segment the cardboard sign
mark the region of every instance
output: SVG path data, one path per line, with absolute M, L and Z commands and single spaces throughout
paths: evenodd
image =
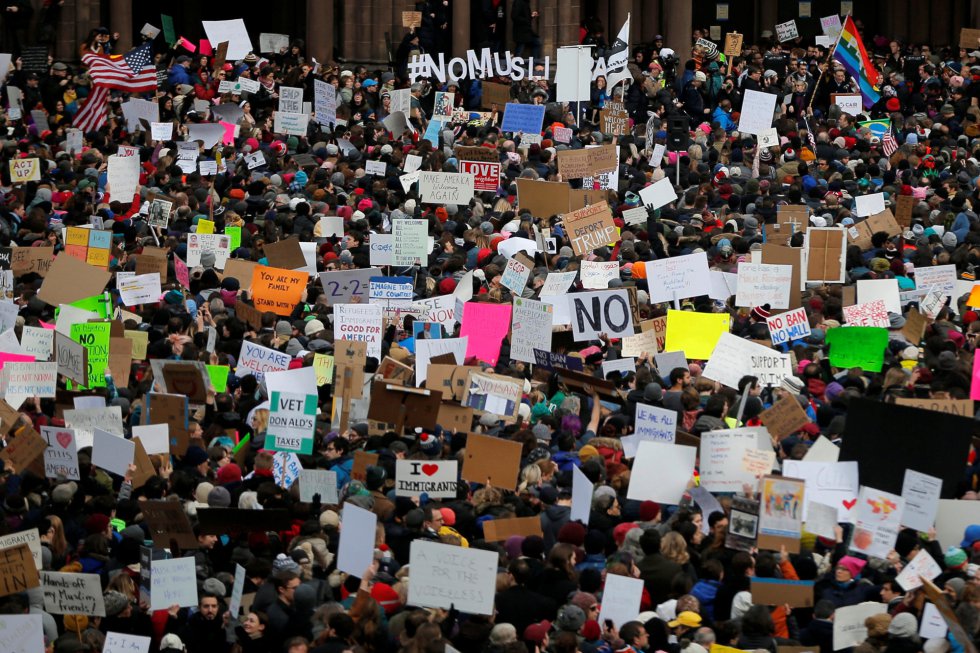
M 844 254 L 846 243 L 843 231 L 835 228 L 810 228 L 807 233 L 806 244 L 807 258 L 806 281 L 821 281 L 829 283 L 844 283 Z
M 145 522 L 149 528 L 151 538 L 156 548 L 171 548 L 173 542 L 183 549 L 194 549 L 198 547 L 198 543 L 181 502 L 164 501 L 147 501 L 140 504 L 141 511 Z
M 974 415 L 973 405 L 973 401 L 969 399 L 923 399 L 900 397 L 896 397 L 895 403 L 899 405 L 908 406 L 916 408 L 965 417 L 972 419 Z
M 61 304 L 69 304 L 102 293 L 106 285 L 112 277 L 112 273 L 102 270 L 70 256 L 58 256 L 52 264 L 38 293 L 38 297 L 50 305 L 57 306 Z
M 567 149 L 558 152 L 558 169 L 563 178 L 570 179 L 588 177 L 603 172 L 614 170 L 618 165 L 615 146 L 607 145 L 595 148 L 575 149 Z
M 520 209 L 528 209 L 535 217 L 548 218 L 555 215 L 567 213 L 569 209 L 570 195 L 570 186 L 564 182 L 549 182 L 526 179 L 516 179 L 518 190 L 518 202 Z
M 622 103 L 612 102 L 607 102 L 604 108 L 600 110 L 600 129 L 603 134 L 623 136 L 629 134 L 629 115 Z
M 617 241 L 618 238 L 611 211 L 605 201 L 598 204 L 563 214 L 563 221 L 566 232 L 576 255 L 584 256 L 596 249 Z
M 763 224 L 762 228 L 765 235 L 765 241 L 774 245 L 788 246 L 794 233 L 807 232 L 809 224 L 809 210 L 807 206 L 789 205 L 778 205 L 777 210 L 777 221 L 773 224 Z
M 912 212 L 918 201 L 911 195 L 898 195 L 896 199 L 896 208 L 895 217 L 902 230 L 910 228 L 912 217 Z
M 509 490 L 516 488 L 522 449 L 520 443 L 484 435 L 470 434 L 467 438 L 462 474 L 462 478 L 470 482 L 484 484 Z
M 789 580 L 773 578 L 766 578 L 752 577 L 751 582 L 751 590 L 753 603 L 771 606 L 777 606 L 788 605 L 792 607 L 808 608 L 814 606 L 814 581 Z
M 871 215 L 847 229 L 849 243 L 859 246 L 864 252 L 872 247 L 871 239 L 874 233 L 883 231 L 892 236 L 902 233 L 902 229 L 890 210 L 886 209 L 884 211 Z
M 353 455 L 353 462 L 351 474 L 351 479 L 365 482 L 366 478 L 367 468 L 376 465 L 379 458 L 378 454 L 360 450 L 356 450 Z
M 797 431 L 810 421 L 794 395 L 787 395 L 759 415 L 760 419 L 772 435 L 780 440 Z
M 970 51 L 978 49 L 980 46 L 980 29 L 961 28 L 959 38 L 959 47 Z
M 15 546 L 0 549 L 0 596 L 4 596 L 25 591 L 40 586 L 40 578 L 30 548 L 27 544 L 20 544 Z
M 744 35 L 737 33 L 726 33 L 723 53 L 729 57 L 736 57 L 741 55 Z
M 483 523 L 484 539 L 488 541 L 503 541 L 514 535 L 523 536 L 534 536 L 543 537 L 540 517 L 533 516 L 529 517 L 494 519 L 488 520 Z

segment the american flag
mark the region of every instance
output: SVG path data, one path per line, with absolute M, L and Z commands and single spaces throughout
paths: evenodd
M 885 155 L 890 157 L 899 147 L 891 129 L 889 129 L 884 135 L 881 142 L 882 150 Z
M 110 88 L 103 86 L 94 86 L 85 103 L 74 117 L 73 125 L 84 133 L 100 129 L 107 118 L 107 104 L 110 94 Z
M 151 92 L 157 89 L 156 71 L 151 60 L 150 44 L 148 43 L 124 55 L 107 56 L 89 52 L 82 56 L 82 62 L 87 65 L 94 84 L 117 90 L 136 93 Z
M 804 123 L 806 127 L 808 140 L 810 145 L 811 151 L 816 151 L 816 143 L 814 135 L 809 125 L 808 120 L 804 116 Z

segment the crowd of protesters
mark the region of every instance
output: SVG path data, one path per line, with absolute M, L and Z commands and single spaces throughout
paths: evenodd
M 0 614 L 41 613 L 49 652 L 101 651 L 106 632 L 146 635 L 160 652 L 416 653 L 633 652 L 703 653 L 719 646 L 770 651 L 792 643 L 831 653 L 834 610 L 866 601 L 886 602 L 888 612 L 869 618 L 861 653 L 963 650 L 955 636 L 922 640 L 918 635 L 925 599 L 922 589 L 904 592 L 895 574 L 923 549 L 944 569 L 938 581 L 969 639 L 980 637 L 980 527 L 970 525 L 960 541 L 938 542 L 935 533 L 903 530 L 887 560 L 848 555 L 849 524 L 838 527 L 835 539 L 805 537 L 799 553 L 726 549 L 727 513 L 703 514 L 688 496 L 677 506 L 626 500 L 632 465 L 619 439 L 632 431 L 637 402 L 678 411 L 678 426 L 693 435 L 738 424 L 758 425 L 758 414 L 782 393 L 797 395 L 811 422 L 772 446 L 778 461 L 802 458 L 819 435 L 839 444 L 852 399 L 971 399 L 971 370 L 980 320 L 958 295 L 931 320 L 920 343 L 904 339 L 904 315 L 894 312 L 883 370 L 827 370 L 824 335 L 843 323 L 841 285 L 812 284 L 803 295 L 812 334 L 792 344 L 798 367 L 780 389 L 764 388 L 749 376 L 735 389 L 701 377 L 704 361 L 660 371 L 644 356 L 634 372 L 609 377 L 627 396 L 620 406 L 533 375 L 529 365 L 511 360 L 506 339 L 497 363 L 467 362 L 525 382 L 517 422 L 484 413 L 469 429 L 522 443 L 521 472 L 514 489 L 459 482 L 456 500 L 395 497 L 395 460 L 462 458 L 467 430 L 416 431 L 371 433 L 364 408 L 354 405 L 348 430 L 331 428 L 332 387 L 322 386 L 315 452 L 300 458 L 305 468 L 336 470 L 341 504 L 305 503 L 274 479 L 273 455 L 262 447 L 270 409 L 263 384 L 251 375 L 236 377 L 192 416 L 185 456 L 151 455 L 157 474 L 141 486 L 91 465 L 90 451 L 80 451 L 81 481 L 46 478 L 0 461 L 0 535 L 38 528 L 46 570 L 99 574 L 107 615 L 48 615 L 39 589 L 0 597 Z M 482 113 L 480 80 L 407 82 L 408 58 L 430 50 L 445 22 L 429 16 L 433 33 L 408 32 L 398 46 L 395 70 L 313 62 L 299 40 L 275 54 L 252 54 L 215 68 L 211 58 L 164 46 L 155 51 L 160 119 L 179 128 L 211 120 L 206 105 L 236 103 L 243 110 L 234 142 L 199 151 L 201 158 L 222 160 L 225 169 L 212 179 L 178 168 L 176 141 L 155 142 L 129 130 L 116 93 L 104 127 L 85 133 L 82 152 L 69 152 L 66 135 L 93 82 L 76 61 L 51 60 L 46 72 L 27 72 L 17 57 L 5 83 L 23 92 L 19 118 L 9 101 L 3 114 L 0 246 L 64 249 L 62 226 L 86 225 L 98 214 L 114 236 L 110 271 L 132 271 L 142 247 L 158 244 L 170 252 L 168 282 L 159 303 L 133 309 L 124 326 L 148 332 L 147 357 L 234 366 L 245 340 L 285 352 L 297 368 L 334 349 L 333 314 L 316 276 L 290 316 L 263 315 L 261 329 L 236 316 L 236 306 L 249 302 L 249 280 L 223 276 L 207 252 L 183 289 L 175 280 L 174 259 L 187 259 L 187 239 L 201 220 L 243 228 L 235 259 L 266 263 L 263 247 L 290 236 L 316 243 L 317 271 L 370 268 L 370 240 L 404 218 L 426 219 L 435 247 L 424 264 L 394 271 L 413 277 L 415 299 L 452 295 L 463 278 L 486 301 L 508 303 L 518 295 L 500 284 L 507 259 L 496 252 L 501 242 L 549 227 L 559 240 L 553 253 L 538 252 L 523 297 L 536 300 L 549 272 L 580 268 L 556 215 L 534 215 L 517 203 L 516 179 L 557 179 L 556 152 L 610 142 L 596 116 L 609 102 L 622 102 L 630 118 L 629 134 L 617 136 L 620 154 L 616 186 L 601 189 L 622 230 L 618 246 L 598 248 L 589 258 L 618 262 L 620 274 L 609 287 L 636 286 L 641 318 L 663 317 L 668 306 L 651 304 L 646 262 L 703 251 L 715 270 L 731 271 L 751 257 L 782 204 L 807 206 L 814 227 L 855 225 L 855 197 L 882 192 L 893 211 L 900 195 L 915 198 L 910 225 L 899 234 L 875 233 L 870 248 L 848 247 L 845 286 L 867 279 L 897 279 L 902 288 L 914 288 L 915 269 L 953 263 L 959 279 L 972 280 L 980 257 L 980 222 L 974 209 L 980 175 L 980 50 L 904 42 L 866 33 L 863 40 L 880 72 L 880 100 L 857 117 L 842 113 L 831 96 L 858 88 L 821 45 L 775 41 L 769 31 L 732 58 L 700 46 L 673 53 L 653 34 L 631 49 L 629 81 L 608 88 L 603 77 L 594 80 L 590 101 L 571 107 L 555 100 L 554 82 L 540 77 L 510 84 L 511 101 L 546 105 L 542 140 L 527 147 L 499 128 L 503 106 Z M 197 537 L 198 607 L 151 611 L 139 595 L 140 546 L 150 538 L 140 514 L 143 500 L 179 500 L 193 521 L 198 506 L 288 510 L 294 521 L 289 530 Z M 409 605 L 409 545 L 419 539 L 492 550 L 500 555 L 494 616 Z M 485 147 L 500 159 L 500 185 L 462 205 L 426 204 L 398 181 L 409 154 L 422 157 L 421 170 L 456 172 L 458 145 Z M 278 135 L 272 130 L 280 86 L 301 87 L 311 103 L 317 78 L 337 89 L 337 125 L 310 124 L 305 137 Z M 339 573 L 335 563 L 344 502 L 377 513 L 376 562 L 358 578 Z M 644 585 L 640 616 L 618 628 L 597 620 L 608 575 L 640 577 Z M 766 148 L 736 130 L 746 89 L 775 93 L 779 144 Z M 756 604 L 748 590 L 752 576 L 817 581 L 809 609 Z M 127 432 L 139 421 L 153 382 L 147 360 L 134 361 L 128 384 L 109 384 L 105 399 L 122 410 Z M 705 297 L 683 298 L 682 310 L 731 314 L 733 334 L 765 340 L 767 307 L 742 307 Z M 20 307 L 15 330 L 54 322 L 55 308 L 37 297 L 41 275 L 18 274 L 6 296 Z M 121 145 L 140 148 L 139 198 L 112 196 L 106 186 L 106 161 Z M 626 225 L 622 212 L 640 206 L 639 190 L 678 171 L 678 201 L 653 211 L 644 225 Z M 485 542 L 482 524 L 491 519 L 540 515 L 542 534 Z M 621 355 L 621 342 L 605 338 L 560 349 L 581 358 L 588 375 Z M 385 327 L 382 356 L 413 365 L 411 316 Z M 434 144 L 423 138 L 438 90 L 454 92 L 459 113 Z M 675 115 L 690 119 L 689 145 L 651 166 L 651 153 Z M 381 122 L 390 112 L 390 91 L 410 87 L 412 130 L 394 137 Z M 53 399 L 30 399 L 19 406 L 20 428 L 62 425 Z M 573 466 L 595 484 L 589 525 L 570 519 Z M 246 568 L 245 592 L 255 599 L 240 616 L 228 613 L 235 563 Z M 161 195 L 175 200 L 169 228 L 155 232 L 146 223 L 150 200 Z M 7 160 L 40 158 L 41 181 L 11 185 Z M 957 498 L 977 500 L 980 468 L 966 459 Z M 119 54 L 113 34 L 100 28 L 81 50 Z M 859 122 L 887 119 L 898 149 L 886 156 L 881 137 Z M 350 480 L 355 450 L 379 454 L 363 480 Z M 319 236 L 320 216 L 342 216 L 344 237 Z M 258 80 L 257 93 L 221 92 L 222 80 Z M 604 45 L 602 27 L 592 22 L 582 41 Z M 238 463 L 230 450 L 247 435 L 252 445 Z M 244 157 L 259 150 L 266 164 L 250 171 Z M 39 133 L 30 113 L 44 111 L 49 128 Z M 383 162 L 385 177 L 365 174 L 368 161 Z M 534 49 L 536 35 L 524 24 L 520 43 Z M 555 141 L 556 127 L 571 128 L 569 143 Z M 209 326 L 218 332 L 212 353 L 206 349 Z M 750 391 L 740 416 L 734 411 L 746 386 Z M 382 361 L 371 357 L 365 369 L 369 379 Z

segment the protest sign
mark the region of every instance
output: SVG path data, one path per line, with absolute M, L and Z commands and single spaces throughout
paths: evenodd
M 666 341 L 665 348 L 670 351 L 684 351 L 688 358 L 695 359 L 708 360 L 720 337 L 729 332 L 730 324 L 730 317 L 726 314 L 697 313 L 686 311 L 669 310 L 667 317 Z
M 636 407 L 634 435 L 641 440 L 650 440 L 674 443 L 677 424 L 677 416 L 675 411 L 637 402 Z M 633 446 L 634 456 L 636 447 Z
M 641 200 L 645 206 L 655 209 L 660 208 L 675 201 L 678 198 L 676 192 L 669 178 L 664 178 L 641 189 L 639 193 Z
M 759 415 L 760 419 L 774 437 L 780 440 L 796 432 L 806 424 L 810 422 L 809 418 L 802 408 L 794 395 L 789 394 L 784 396 L 770 407 Z
M 846 244 L 845 232 L 837 228 L 814 228 L 807 229 L 805 240 L 806 259 L 807 263 L 805 281 L 821 281 L 829 283 L 844 283 L 845 269 L 844 255 Z
M 373 267 L 363 269 L 347 270 L 319 273 L 320 283 L 324 290 L 324 296 L 329 306 L 352 303 L 356 297 L 358 302 L 367 303 L 370 279 L 381 275 L 381 269 Z
M 598 623 L 606 623 L 611 620 L 617 628 L 622 627 L 625 623 L 636 620 L 640 612 L 640 605 L 644 588 L 644 581 L 639 578 L 634 578 L 621 575 L 611 574 L 606 577 Z
M 8 535 L 0 536 L 0 550 L 8 549 L 22 545 L 26 545 L 28 548 L 36 569 L 40 571 L 43 567 L 42 545 L 37 527 L 30 529 L 16 532 Z
M 706 254 L 698 253 L 682 256 L 665 258 L 647 262 L 646 267 L 648 279 L 657 281 L 650 284 L 649 290 L 651 303 L 673 302 L 686 298 L 709 294 L 710 290 L 710 278 Z
M 4 387 L 5 399 L 11 406 L 19 407 L 26 399 L 34 397 L 43 398 L 54 398 L 57 386 L 57 372 L 58 364 L 54 362 L 7 362 L 0 373 L 0 386 Z
M 736 306 L 745 307 L 753 307 L 768 304 L 771 309 L 784 309 L 789 308 L 789 303 L 792 275 L 792 267 L 787 265 L 758 264 L 742 262 L 738 264 L 738 283 L 736 297 Z
M 317 406 L 317 395 L 273 392 L 270 401 L 271 406 L 265 445 L 267 449 L 291 452 L 308 455 L 312 453 L 316 422 Z
M 825 336 L 826 343 L 830 346 L 829 358 L 832 365 L 842 368 L 858 367 L 871 372 L 879 372 L 884 362 L 884 354 L 888 341 L 888 329 L 876 327 L 855 326 L 851 327 L 832 328 L 827 330 Z
M 759 509 L 759 501 L 737 495 L 732 497 L 732 505 L 730 513 L 730 523 L 725 542 L 726 547 L 734 550 L 749 551 L 755 548 L 757 533 Z M 704 494 L 713 498 L 706 490 L 700 490 Z
M 11 181 L 14 184 L 40 180 L 40 172 L 39 159 L 35 157 L 19 159 L 16 158 L 9 161 L 9 169 Z
M 639 444 L 634 462 L 635 468 L 644 470 L 644 474 L 631 475 L 627 498 L 640 501 L 649 500 L 668 505 L 678 505 L 693 474 L 697 451 L 696 447 L 647 440 Z
M 0 649 L 7 653 L 38 653 L 46 650 L 42 614 L 5 614 L 0 616 Z
M 508 132 L 530 134 L 536 134 L 541 132 L 545 113 L 545 105 L 520 104 L 509 101 L 504 107 L 503 119 L 500 127 L 501 131 Z
M 596 339 L 602 334 L 607 334 L 611 339 L 635 334 L 628 292 L 623 289 L 610 290 L 584 293 L 573 293 L 569 297 L 572 320 L 573 336 L 576 342 Z
M 497 566 L 497 553 L 473 548 L 464 548 L 418 539 L 411 543 L 410 562 L 414 578 L 410 585 L 408 601 L 416 606 L 448 609 L 451 607 L 467 613 L 493 615 Z
M 129 466 L 134 460 L 134 445 L 133 441 L 115 435 L 96 427 L 93 431 L 94 439 L 91 460 L 92 464 L 106 471 L 122 476 L 126 474 Z
M 756 476 L 745 470 L 742 464 L 745 451 L 757 449 L 759 441 L 757 428 L 739 428 L 708 431 L 701 434 L 701 442 L 699 455 L 701 484 L 710 492 L 739 492 L 744 484 L 756 484 Z
M 464 303 L 460 332 L 460 336 L 468 338 L 466 353 L 467 357 L 475 357 L 480 360 L 495 365 L 500 355 L 500 348 L 503 340 L 510 331 L 512 306 L 507 304 L 495 304 L 471 302 Z
M 766 320 L 770 333 L 770 339 L 773 346 L 804 338 L 811 334 L 811 330 L 805 309 L 801 307 L 781 314 L 771 316 Z
M 929 552 L 922 548 L 915 557 L 906 564 L 896 578 L 896 581 L 907 591 L 911 591 L 922 586 L 921 576 L 929 580 L 933 580 L 942 573 L 942 569 Z
M 762 478 L 761 505 L 764 509 L 760 510 L 757 538 L 758 549 L 780 550 L 783 545 L 791 552 L 800 552 L 800 538 L 804 516 L 804 490 L 805 484 L 803 480 L 785 477 L 767 476 Z
M 857 464 L 853 462 L 836 462 L 796 461 L 786 460 L 783 464 L 783 473 L 794 478 L 799 478 L 805 480 L 807 503 L 814 502 L 834 507 L 838 514 L 837 522 L 853 522 L 859 489 Z M 807 519 L 806 505 L 803 507 L 803 520 Z
M 308 280 L 308 273 L 263 266 L 256 266 L 253 271 L 252 282 L 253 301 L 255 308 L 261 311 L 270 311 L 280 315 L 289 315 L 300 301 Z
M 901 314 L 902 310 L 898 286 L 896 279 L 875 279 L 871 280 L 861 279 L 857 281 L 857 302 L 862 303 L 867 303 L 879 300 L 884 301 L 886 311 Z
M 374 547 L 377 516 L 373 512 L 366 510 L 348 502 L 343 505 L 342 512 L 342 526 L 337 557 L 337 569 L 353 576 L 360 578 L 370 566 L 374 556 Z
M 515 298 L 513 305 L 510 355 L 512 359 L 531 363 L 535 362 L 535 349 L 541 349 L 550 350 L 552 341 L 553 308 L 550 304 L 529 299 Z
M 762 134 L 772 127 L 773 118 L 777 99 L 777 95 L 753 90 L 746 90 L 744 98 L 737 131 L 758 136 Z
M 174 559 L 154 560 L 152 564 L 151 583 L 151 610 L 165 610 L 174 605 L 185 607 L 196 606 L 198 602 L 197 587 L 194 557 L 183 557 Z
M 901 518 L 901 524 L 922 532 L 927 532 L 933 527 L 938 509 L 942 487 L 942 480 L 936 477 L 916 471 L 912 469 L 906 469 L 901 495 L 905 503 Z
M 521 443 L 483 435 L 471 434 L 468 436 L 461 478 L 470 482 L 485 484 L 504 489 L 512 490 L 516 488 L 521 456 Z
M 397 460 L 396 465 L 395 486 L 396 496 L 418 496 L 425 493 L 432 499 L 449 498 L 455 498 L 457 491 L 458 465 L 457 461 L 450 461 L 430 460 L 426 461 L 414 460 Z
M 313 501 L 314 495 L 319 494 L 319 502 L 329 505 L 338 503 L 338 493 L 336 472 L 328 470 L 310 470 L 304 469 L 299 472 L 298 478 L 300 495 L 300 501 L 307 502 Z
M 858 93 L 832 93 L 832 100 L 833 104 L 839 107 L 842 112 L 852 116 L 857 116 L 863 112 L 862 94 Z M 866 212 L 864 215 L 868 215 Z
M 966 459 L 970 447 L 973 420 L 959 416 L 863 399 L 854 398 L 848 409 L 848 417 L 842 437 L 841 460 L 851 460 L 859 462 L 861 484 L 896 494 L 901 493 L 907 468 L 942 479 L 942 498 L 950 498 L 956 495 L 958 485 L 962 480 L 958 462 Z M 936 446 L 932 439 L 921 437 L 924 432 L 943 434 L 942 447 Z M 890 425 L 886 432 L 874 427 L 886 422 Z M 887 461 L 882 460 L 881 451 L 888 451 Z
M 855 520 L 855 528 L 850 544 L 850 550 L 872 557 L 886 558 L 893 549 L 901 526 L 901 519 L 905 501 L 900 496 L 866 486 L 861 486 Z
M 501 164 L 498 162 L 488 162 L 466 161 L 460 160 L 458 168 L 460 173 L 471 174 L 474 179 L 474 191 L 496 191 L 500 183 L 500 178 Z
M 98 574 L 78 573 L 63 573 L 47 571 L 42 571 L 41 576 L 44 598 L 44 610 L 51 614 L 81 614 L 106 617 L 100 578 Z
M 25 543 L 15 545 L 0 549 L 0 597 L 28 590 L 40 586 L 40 578 L 29 546 Z
M 619 278 L 619 263 L 616 261 L 591 261 L 583 260 L 580 265 L 580 271 L 583 288 L 593 290 L 606 289 L 611 280 Z
M 377 304 L 341 304 L 334 307 L 335 314 L 334 329 L 335 338 L 366 343 L 367 348 L 366 355 L 381 360 L 381 340 L 383 335 L 382 322 L 382 307 Z
M 513 293 L 518 296 L 522 294 L 534 263 L 522 255 L 520 258 L 515 257 L 508 260 L 503 272 L 500 283 L 507 288 Z
M 775 25 L 777 39 L 780 43 L 798 38 L 799 34 L 795 20 L 791 20 L 786 22 Z
M 41 426 L 41 434 L 48 445 L 44 452 L 45 477 L 56 479 L 60 477 L 70 480 L 80 481 L 77 445 L 73 429 L 45 426 Z
M 149 653 L 151 642 L 151 637 L 145 636 L 108 631 L 105 636 L 105 642 L 103 646 L 102 653 Z
M 419 174 L 419 195 L 422 202 L 441 204 L 449 204 L 466 205 L 472 198 L 474 194 L 474 174 L 461 173 L 422 171 Z
M 427 220 L 406 218 L 392 221 L 393 249 L 392 264 L 396 266 L 410 266 L 426 262 L 429 249 L 428 242 L 428 224 Z
M 235 375 L 240 377 L 253 374 L 260 380 L 266 372 L 287 370 L 291 357 L 287 354 L 246 341 L 242 343 Z
M 563 222 L 574 252 L 580 256 L 585 256 L 597 248 L 606 246 L 619 240 L 611 211 L 605 202 L 602 202 L 574 211 L 563 214 Z

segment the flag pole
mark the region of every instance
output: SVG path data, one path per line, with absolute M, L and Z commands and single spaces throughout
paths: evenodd
M 829 51 L 824 63 L 829 65 L 838 46 L 843 33 L 843 23 L 842 25 L 838 37 L 834 44 L 833 48 Z M 819 89 L 824 81 L 824 75 L 822 73 L 815 86 L 809 102 L 807 106 L 807 110 L 812 110 L 812 105 Z M 830 73 L 829 66 L 827 73 Z

